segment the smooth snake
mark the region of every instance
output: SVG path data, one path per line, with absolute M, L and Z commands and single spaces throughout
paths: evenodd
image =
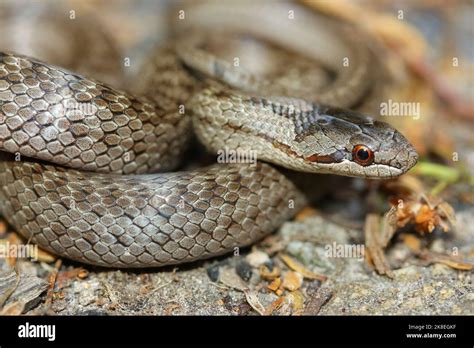
M 156 267 L 212 257 L 253 243 L 274 231 L 307 203 L 306 197 L 278 167 L 309 173 L 325 173 L 368 178 L 389 178 L 401 175 L 417 162 L 417 154 L 407 140 L 388 124 L 349 110 L 362 103 L 378 81 L 374 70 L 379 61 L 355 28 L 339 28 L 342 24 L 314 14 L 292 3 L 262 2 L 209 2 L 186 8 L 186 20 L 175 20 L 175 39 L 153 53 L 137 79 L 136 93 L 147 97 L 136 97 L 75 73 L 15 53 L 0 53 L 0 212 L 15 229 L 28 239 L 54 254 L 84 263 L 117 268 Z M 191 170 L 172 172 L 182 163 L 193 132 L 211 154 L 226 149 L 257 153 L 258 163 L 219 163 Z M 237 63 L 231 57 L 238 46 L 251 58 Z M 318 76 L 322 65 L 326 72 L 324 83 Z M 221 48 L 231 55 L 215 53 Z M 344 57 L 349 57 L 349 65 L 343 65 Z

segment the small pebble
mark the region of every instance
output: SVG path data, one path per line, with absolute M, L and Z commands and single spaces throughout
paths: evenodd
M 321 281 L 319 280 L 312 280 L 309 284 L 306 290 L 307 294 L 311 296 L 315 294 L 317 292 L 321 285 Z
M 243 260 L 241 260 L 237 263 L 236 268 L 236 272 L 242 280 L 247 281 L 251 278 L 252 274 L 252 269 L 250 265 L 247 261 Z
M 207 274 L 211 281 L 216 282 L 219 278 L 219 265 L 217 264 L 215 265 L 213 265 L 207 268 Z
M 261 265 L 264 264 L 269 261 L 269 255 L 264 252 L 257 250 L 255 250 L 246 256 L 246 260 L 253 268 L 257 268 Z
M 431 244 L 430 249 L 431 251 L 439 253 L 445 253 L 445 248 L 444 241 L 440 239 L 437 239 Z

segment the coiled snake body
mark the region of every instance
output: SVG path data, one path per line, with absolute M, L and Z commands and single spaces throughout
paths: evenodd
M 223 26 L 233 34 L 219 33 L 220 37 L 236 43 L 236 32 L 269 41 L 294 53 L 274 53 L 299 68 L 295 78 L 290 67 L 278 66 L 279 71 L 287 69 L 288 84 L 283 77 L 261 76 L 212 53 L 211 37 L 203 34 L 180 36 L 176 43 L 161 49 L 141 76 L 142 90 L 155 100 L 138 98 L 73 73 L 24 56 L 8 53 L 0 53 L 0 171 L 0 213 L 27 239 L 56 254 L 81 262 L 109 267 L 153 267 L 186 262 L 215 256 L 252 243 L 273 231 L 297 212 L 306 202 L 305 197 L 288 178 L 273 166 L 262 162 L 255 164 L 218 164 L 189 171 L 171 172 L 179 165 L 193 131 L 211 153 L 224 149 L 257 152 L 257 159 L 297 171 L 377 178 L 395 177 L 403 173 L 416 163 L 417 153 L 401 134 L 387 124 L 339 107 L 350 107 L 360 102 L 374 83 L 370 69 L 372 55 L 360 40 L 351 45 L 322 20 L 291 4 L 298 21 L 288 21 L 288 3 L 262 3 L 260 8 L 253 8 L 249 3 L 234 5 L 230 8 L 216 3 L 189 8 L 183 30 L 189 33 L 189 27 L 201 26 L 203 30 Z M 316 90 L 312 88 L 311 71 L 314 58 L 330 69 L 336 77 Z M 337 67 L 346 53 L 352 60 L 349 68 Z M 282 24 L 282 31 L 275 31 L 274 22 Z

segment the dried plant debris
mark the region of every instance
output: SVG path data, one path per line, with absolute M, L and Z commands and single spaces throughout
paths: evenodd
M 304 311 L 303 315 L 317 315 L 320 311 L 323 306 L 332 298 L 334 293 L 329 289 L 321 287 L 317 289 L 315 293 L 310 295 L 310 300 Z
M 219 282 L 228 287 L 229 288 L 241 291 L 242 291 L 249 288 L 246 282 L 238 275 L 235 268 L 229 266 L 225 266 L 220 269 L 219 280 Z
M 285 296 L 283 298 L 282 304 L 279 310 L 279 315 L 302 315 L 304 310 L 305 298 L 301 291 L 294 291 L 289 293 Z
M 16 315 L 23 313 L 29 310 L 39 303 L 41 295 L 48 289 L 48 283 L 45 281 L 35 276 L 19 274 L 13 271 L 6 274 L 0 275 L 0 305 L 1 309 L 0 314 L 5 315 L 7 314 Z
M 474 268 L 474 262 L 470 261 L 458 256 L 454 256 L 448 255 L 432 252 L 424 250 L 418 256 L 424 261 L 426 265 L 428 265 L 436 263 L 440 263 L 448 266 L 451 268 L 464 271 L 472 271 Z
M 267 313 L 267 309 L 262 305 L 259 299 L 258 294 L 257 292 L 249 289 L 244 289 L 243 291 L 245 295 L 248 304 L 257 312 L 261 315 L 268 315 Z
M 318 280 L 323 281 L 324 281 L 328 278 L 327 277 L 323 275 L 316 274 L 310 271 L 301 264 L 289 256 L 285 254 L 279 254 L 280 257 L 290 269 L 299 273 L 305 278 Z
M 291 271 L 287 271 L 283 279 L 282 286 L 285 289 L 291 291 L 295 291 L 301 288 L 301 287 L 303 283 L 303 277 L 300 273 Z
M 410 225 L 414 225 L 414 230 L 420 233 L 431 233 L 437 228 L 445 232 L 449 232 L 452 228 L 455 222 L 455 214 L 453 209 L 448 203 L 437 197 L 427 196 L 422 194 L 409 196 L 404 200 L 399 200 L 395 206 L 386 214 L 385 219 L 388 230 L 396 230 Z
M 270 290 L 274 292 L 278 295 L 281 295 L 281 291 L 279 292 L 280 287 L 282 283 L 282 281 L 280 277 L 276 278 L 266 287 Z
M 380 230 L 380 217 L 376 214 L 368 214 L 365 221 L 364 230 L 366 250 L 365 254 L 366 260 L 369 265 L 374 266 L 376 270 L 379 274 L 386 275 L 391 278 L 395 277 L 386 258 L 384 253 L 384 249 L 386 245 L 385 241 L 381 235 Z
M 269 264 L 265 264 L 260 266 L 259 271 L 260 277 L 265 280 L 273 280 L 280 276 L 281 270 L 278 266 L 276 266 Z
M 232 291 L 242 292 L 249 311 L 253 310 L 260 315 L 302 315 L 306 299 L 304 290 L 308 284 L 325 281 L 327 277 L 312 272 L 288 255 L 284 254 L 279 254 L 272 260 L 266 252 L 255 248 L 244 258 L 236 257 L 225 263 L 214 264 L 207 268 L 208 277 L 221 290 L 227 292 L 229 297 Z M 225 306 L 227 302 L 223 300 L 218 302 Z M 237 306 L 231 306 L 234 313 Z M 305 279 L 310 280 L 305 284 Z
M 265 315 L 272 315 L 272 314 L 280 309 L 282 305 L 285 300 L 285 297 L 281 296 L 283 297 L 279 297 L 268 306 L 265 310 Z
M 20 276 L 16 271 L 12 271 L 12 272 L 5 274 L 4 275 L 0 277 L 0 306 L 3 306 L 8 299 L 13 293 L 16 289 L 17 288 L 20 281 Z
M 379 217 L 375 214 L 367 216 L 365 228 L 366 245 L 367 249 L 366 258 L 368 263 L 374 266 L 379 274 L 385 274 L 393 278 L 393 274 L 384 254 L 384 250 L 392 239 L 396 232 L 401 230 L 417 232 L 422 237 L 437 230 L 447 233 L 451 231 L 455 224 L 455 215 L 454 210 L 449 204 L 438 197 L 428 196 L 424 194 L 417 194 L 414 193 L 406 195 L 404 199 L 399 199 L 385 215 L 381 225 Z M 423 248 L 423 240 L 415 235 L 406 233 L 401 233 L 400 238 L 407 247 L 416 255 L 425 261 L 426 265 L 433 263 L 443 263 L 453 268 L 460 270 L 472 270 L 472 263 L 453 256 L 438 254 L 434 254 Z

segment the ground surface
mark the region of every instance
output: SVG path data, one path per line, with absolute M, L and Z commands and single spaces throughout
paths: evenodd
M 394 279 L 378 275 L 360 258 L 342 258 L 326 257 L 327 245 L 354 243 L 362 237 L 360 231 L 344 228 L 324 220 L 318 216 L 310 216 L 299 221 L 286 223 L 272 239 L 251 250 L 246 250 L 239 256 L 231 256 L 172 269 L 147 271 L 98 270 L 92 267 L 84 267 L 64 261 L 57 276 L 54 292 L 48 294 L 47 276 L 51 273 L 51 265 L 21 261 L 17 265 L 22 277 L 29 275 L 28 282 L 30 287 L 26 294 L 33 294 L 32 304 L 41 303 L 25 313 L 82 315 L 94 314 L 157 315 L 184 314 L 254 315 L 258 313 L 251 307 L 243 290 L 247 288 L 257 296 L 257 302 L 267 309 L 276 301 L 279 305 L 272 314 L 319 314 L 323 315 L 368 314 L 474 314 L 474 287 L 472 283 L 472 273 L 452 269 L 442 264 L 424 265 L 402 241 L 395 242 L 387 253 L 389 261 L 394 266 Z M 263 280 L 258 269 L 246 263 L 257 264 L 262 262 L 282 269 L 282 279 L 292 279 L 288 275 L 289 269 L 282 260 L 281 253 L 303 264 L 307 270 L 328 276 L 326 281 L 304 279 L 301 286 L 298 280 L 291 282 L 280 296 L 267 288 L 271 281 Z M 431 243 L 430 249 L 434 251 L 445 251 L 457 245 L 462 253 L 474 248 L 473 209 L 457 213 L 459 226 L 450 238 L 440 238 Z M 4 307 L 18 308 L 18 301 L 29 297 L 24 294 L 16 297 L 14 292 Z M 280 250 L 278 256 L 268 257 L 268 243 Z M 209 273 L 220 278 L 217 282 L 210 279 Z M 5 272 L 9 267 L 3 262 L 2 268 Z M 246 281 L 237 275 L 247 278 L 251 271 L 250 279 Z

